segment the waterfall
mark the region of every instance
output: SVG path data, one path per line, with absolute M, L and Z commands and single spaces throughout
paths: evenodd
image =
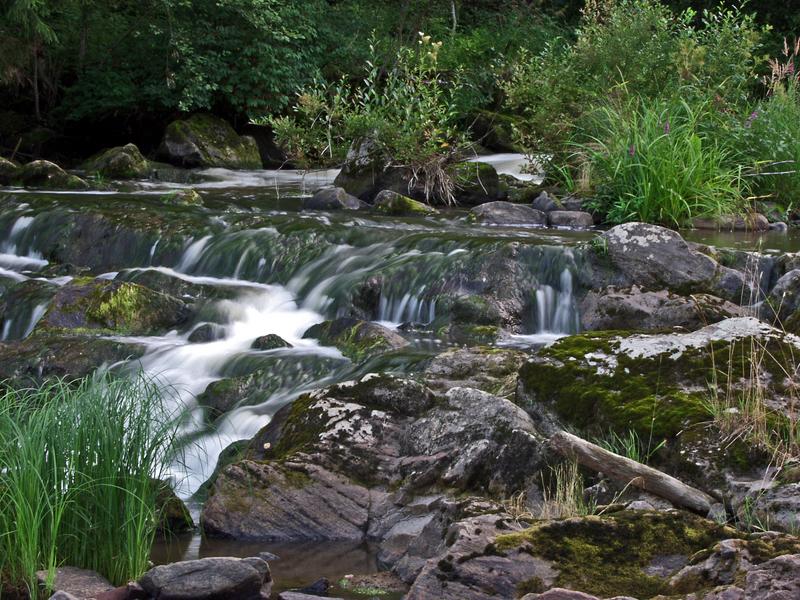
M 549 285 L 541 285 L 535 292 L 536 334 L 566 335 L 576 333 L 579 328 L 579 318 L 573 292 L 573 277 L 571 272 L 565 268 L 560 275 L 558 290 Z

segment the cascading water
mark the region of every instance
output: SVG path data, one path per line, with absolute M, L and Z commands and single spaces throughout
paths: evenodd
M 573 279 L 572 274 L 568 269 L 564 269 L 560 276 L 559 289 L 549 285 L 542 285 L 535 292 L 536 329 L 536 333 L 540 335 L 569 335 L 577 332 L 579 327 L 579 318 L 573 292 Z

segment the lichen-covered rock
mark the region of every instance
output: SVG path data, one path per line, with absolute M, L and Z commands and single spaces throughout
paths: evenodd
M 543 226 L 547 225 L 547 215 L 540 210 L 527 206 L 504 201 L 494 201 L 481 204 L 473 208 L 470 212 L 470 220 L 486 224 L 497 225 L 512 225 Z
M 130 143 L 123 146 L 110 148 L 89 159 L 83 166 L 84 170 L 90 173 L 95 173 L 103 177 L 111 179 L 138 179 L 147 177 L 150 173 L 150 165 L 135 144 Z
M 16 178 L 19 167 L 16 163 L 2 157 L 0 157 L 0 185 L 10 185 Z
M 18 183 L 27 188 L 77 190 L 89 189 L 89 185 L 79 177 L 69 174 L 54 163 L 44 160 L 37 160 L 26 164 L 19 169 L 15 175 L 14 183 Z
M 195 114 L 185 120 L 174 121 L 168 125 L 157 154 L 159 159 L 183 167 L 200 167 L 204 168 L 217 167 L 233 169 L 262 169 L 261 159 L 255 140 L 248 136 L 239 136 L 226 121 L 207 114 Z
M 341 187 L 319 189 L 316 191 L 313 196 L 303 199 L 303 209 L 308 210 L 358 210 L 367 206 L 366 204 L 358 198 L 348 193 Z
M 37 326 L 38 329 L 73 330 L 102 330 L 134 335 L 143 335 L 164 332 L 185 322 L 189 315 L 189 310 L 185 303 L 176 298 L 133 283 L 98 279 L 86 281 L 75 281 L 60 288 L 53 298 L 45 315 Z
M 641 330 L 679 327 L 687 329 L 698 329 L 709 323 L 714 323 L 727 318 L 746 316 L 746 309 L 730 302 L 705 294 L 695 294 L 690 297 L 684 297 L 666 290 L 656 291 L 644 291 L 636 286 L 619 289 L 612 287 L 587 292 L 580 303 L 579 310 L 583 330 Z
M 781 402 L 787 402 L 785 368 L 779 361 L 800 349 L 800 338 L 786 334 L 754 318 L 732 318 L 690 333 L 641 334 L 625 335 L 620 332 L 586 333 L 566 338 L 543 350 L 520 370 L 517 400 L 542 422 L 542 427 L 550 427 L 550 410 L 560 419 L 590 434 L 600 436 L 611 430 L 621 434 L 633 429 L 643 440 L 673 440 L 678 436 L 686 444 L 697 435 L 701 440 L 715 438 L 700 427 L 711 419 L 709 385 L 716 384 L 719 390 L 734 389 L 752 376 L 751 367 L 758 372 L 765 394 L 777 409 L 776 418 L 780 418 Z M 695 475 L 706 487 L 712 483 L 710 464 L 731 459 L 739 448 L 721 443 L 721 435 L 716 433 L 717 443 L 708 445 L 699 455 L 685 449 L 686 466 L 694 463 Z M 754 343 L 766 348 L 765 358 L 754 364 L 751 352 Z
M 305 332 L 304 337 L 316 339 L 322 344 L 335 346 L 346 356 L 355 361 L 360 361 L 374 355 L 408 346 L 408 341 L 400 335 L 390 329 L 379 324 L 350 318 L 340 318 L 332 321 L 327 321 L 313 326 Z
M 593 217 L 590 213 L 582 211 L 552 210 L 547 215 L 549 226 L 559 228 L 584 230 L 592 228 L 594 225 Z
M 379 212 L 390 215 L 397 216 L 429 215 L 439 213 L 435 208 L 391 190 L 382 190 L 375 198 L 374 203 L 375 209 Z
M 518 371 L 527 358 L 525 353 L 517 350 L 489 347 L 472 347 L 443 352 L 432 359 L 425 371 L 426 382 L 434 389 L 446 390 L 457 386 L 474 388 L 497 395 L 504 396 L 513 391 L 516 385 Z
M 679 294 L 708 293 L 738 303 L 749 303 L 751 296 L 750 286 L 741 272 L 722 266 L 712 258 L 691 248 L 678 233 L 663 227 L 641 223 L 628 223 L 613 228 L 602 235 L 596 249 L 628 282 L 649 290 L 667 289 Z
M 488 164 L 479 162 L 465 162 L 454 165 L 452 176 L 454 180 L 456 189 L 454 194 L 457 204 L 464 206 L 474 206 L 502 199 L 503 193 L 498 175 L 494 167 Z

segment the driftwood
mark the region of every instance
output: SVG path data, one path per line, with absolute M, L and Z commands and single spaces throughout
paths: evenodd
M 676 505 L 706 516 L 715 502 L 712 497 L 701 491 L 685 484 L 677 479 L 660 471 L 609 451 L 569 433 L 562 431 L 553 435 L 550 439 L 550 444 L 553 449 L 564 456 L 576 459 L 579 464 L 596 471 L 602 472 L 610 478 L 626 485 L 630 484 L 667 500 Z

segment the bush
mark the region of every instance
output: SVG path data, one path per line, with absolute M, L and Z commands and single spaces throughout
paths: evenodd
M 17 584 L 35 598 L 38 594 L 36 571 L 66 564 L 96 570 L 118 586 L 136 578 L 147 569 L 152 540 L 158 523 L 156 500 L 160 485 L 156 485 L 171 457 L 177 422 L 163 408 L 158 390 L 152 383 L 99 377 L 70 384 L 59 382 L 28 390 L 8 389 L 0 395 L 0 579 L 5 587 Z
M 593 208 L 604 214 L 608 222 L 617 223 L 634 220 L 678 226 L 688 225 L 695 217 L 715 217 L 743 212 L 742 180 L 740 170 L 732 166 L 732 154 L 718 143 L 709 132 L 714 130 L 709 126 L 717 117 L 709 102 L 691 105 L 685 101 L 669 101 L 641 98 L 618 107 L 611 105 L 599 108 L 592 116 L 592 130 L 597 133 L 576 144 L 577 155 L 595 195 Z
M 367 62 L 366 77 L 358 84 L 350 87 L 344 79 L 336 84 L 319 83 L 300 92 L 293 117 L 268 117 L 263 119 L 273 127 L 277 141 L 297 165 L 306 166 L 340 163 L 353 140 L 369 136 L 393 163 L 429 172 L 429 165 L 445 165 L 465 143 L 465 135 L 457 126 L 458 115 L 454 98 L 461 86 L 457 73 L 446 80 L 438 69 L 438 55 L 442 44 L 431 40 L 430 36 L 420 34 L 419 48 L 404 48 L 399 51 L 396 65 L 385 72 L 373 59 Z

